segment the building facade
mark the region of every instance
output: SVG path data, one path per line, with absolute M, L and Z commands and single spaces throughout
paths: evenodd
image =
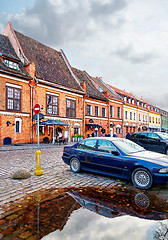
M 75 68 L 71 66 L 63 50 L 58 51 L 47 46 L 19 32 L 15 31 L 10 23 L 8 23 L 4 35 L 0 35 L 0 85 L 1 89 L 0 96 L 0 145 L 6 145 L 13 144 L 37 142 L 37 117 L 33 111 L 34 106 L 37 102 L 41 105 L 40 120 L 40 142 L 43 142 L 45 138 L 54 143 L 60 131 L 63 137 L 67 141 L 72 141 L 77 137 L 84 138 L 92 136 L 112 136 L 115 134 L 119 137 L 125 137 L 127 133 L 132 133 L 138 131 L 168 131 L 168 115 L 165 111 L 153 106 L 145 100 L 137 98 L 132 94 L 107 84 L 100 78 L 90 76 L 87 72 Z

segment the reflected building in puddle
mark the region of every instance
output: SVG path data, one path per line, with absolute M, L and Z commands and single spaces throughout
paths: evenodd
M 143 238 L 138 238 L 145 240 L 153 239 L 153 236 L 157 237 L 157 233 L 162 234 L 163 230 L 159 230 L 159 222 L 166 226 L 168 215 L 168 204 L 160 198 L 148 193 L 139 191 L 135 192 L 131 189 L 119 188 L 116 187 L 112 189 L 88 188 L 52 189 L 52 191 L 38 192 L 36 196 L 27 197 L 27 199 L 32 199 L 29 202 L 25 200 L 22 204 L 13 207 L 7 211 L 5 216 L 0 218 L 0 239 L 39 239 L 44 238 L 44 240 L 49 239 L 62 239 L 63 236 L 65 240 L 74 239 L 76 233 L 79 239 L 85 239 L 89 240 L 93 233 L 96 234 L 96 239 L 103 239 L 106 237 L 117 237 L 120 232 L 124 236 L 127 231 L 131 228 L 133 238 L 127 238 L 130 239 L 136 239 L 136 234 L 141 230 Z M 147 232 L 151 234 L 146 238 L 144 237 Z M 119 226 L 121 227 L 119 231 Z

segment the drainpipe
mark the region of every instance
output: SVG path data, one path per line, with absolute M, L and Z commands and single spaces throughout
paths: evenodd
M 85 123 L 85 94 L 83 97 L 83 134 L 84 138 L 86 138 L 86 134 Z
M 33 93 L 32 95 L 33 90 L 32 92 L 32 86 L 30 85 L 29 84 L 30 88 L 30 111 L 31 125 L 31 134 L 30 139 L 31 137 L 31 142 L 33 142 L 33 110 L 32 101 L 32 97 Z
M 124 138 L 124 106 L 125 102 L 123 100 L 123 106 L 122 104 L 123 108 L 122 106 L 123 113 L 122 116 L 123 114 L 122 121 L 123 125 L 122 138 Z

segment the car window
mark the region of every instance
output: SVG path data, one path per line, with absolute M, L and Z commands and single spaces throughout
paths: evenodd
M 139 136 L 140 135 L 136 133 L 132 135 L 131 134 L 131 138 L 138 138 Z
M 148 133 L 148 137 L 154 139 L 160 139 L 160 137 L 155 133 Z
M 96 144 L 97 140 L 95 139 L 88 139 L 80 143 L 80 146 L 79 144 L 78 149 L 81 149 L 95 151 L 96 149 Z
M 118 139 L 114 141 L 113 141 L 116 146 L 122 151 L 128 154 L 137 152 L 141 151 L 145 151 L 145 149 L 139 145 L 135 143 L 134 142 L 127 139 Z
M 142 139 L 147 139 L 148 137 L 148 133 L 139 133 L 139 138 Z
M 98 140 L 98 146 L 97 150 L 101 152 L 111 153 L 112 151 L 116 151 L 116 149 L 114 145 L 108 141 L 104 140 Z
M 156 134 L 160 136 L 159 137 L 163 140 L 168 140 L 168 134 L 163 132 L 159 132 Z

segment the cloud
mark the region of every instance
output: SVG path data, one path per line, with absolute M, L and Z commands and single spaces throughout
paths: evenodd
M 33 6 L 25 9 L 22 13 L 11 16 L 10 20 L 15 28 L 20 31 L 38 40 L 51 45 L 59 45 L 70 42 L 84 41 L 93 37 L 95 37 L 95 33 L 102 32 L 109 23 L 110 26 L 117 27 L 123 24 L 124 20 L 119 16 L 115 19 L 108 19 L 116 13 L 126 7 L 126 0 L 111 0 L 102 4 L 102 1 L 88 0 L 79 1 L 69 0 L 36 0 Z
M 127 1 L 125 0 L 113 0 L 109 1 L 92 1 L 91 6 L 91 15 L 96 17 L 103 16 L 103 17 L 109 15 L 110 15 L 122 10 L 123 9 L 127 6 Z
M 157 56 L 152 52 L 141 52 L 135 51 L 135 49 L 130 45 L 124 48 L 120 48 L 116 50 L 113 52 L 111 53 L 113 54 L 120 58 L 121 60 L 125 60 L 130 62 L 132 63 L 139 64 L 144 63 L 142 64 L 146 63 L 150 63 L 151 65 L 151 61 L 155 60 L 158 56 Z
M 151 104 L 157 105 L 168 110 L 166 90 L 168 87 L 167 81 L 168 71 L 167 65 L 168 53 L 166 50 L 168 47 L 168 30 L 167 32 L 168 18 L 167 12 L 168 6 L 168 1 L 162 0 L 162 4 L 157 0 L 102 0 L 38 0 L 24 1 L 26 5 L 20 5 L 23 1 L 17 0 L 21 2 L 15 10 L 11 12 L 4 9 L 0 14 L 0 30 L 3 34 L 4 27 L 9 20 L 12 24 L 13 28 L 41 42 L 58 50 L 62 48 L 66 54 L 72 66 L 85 70 L 92 76 L 101 76 L 107 82 L 119 88 L 129 91 L 137 93 L 151 100 Z M 28 6 L 26 2 L 31 2 Z M 8 7 L 10 5 L 8 0 Z

